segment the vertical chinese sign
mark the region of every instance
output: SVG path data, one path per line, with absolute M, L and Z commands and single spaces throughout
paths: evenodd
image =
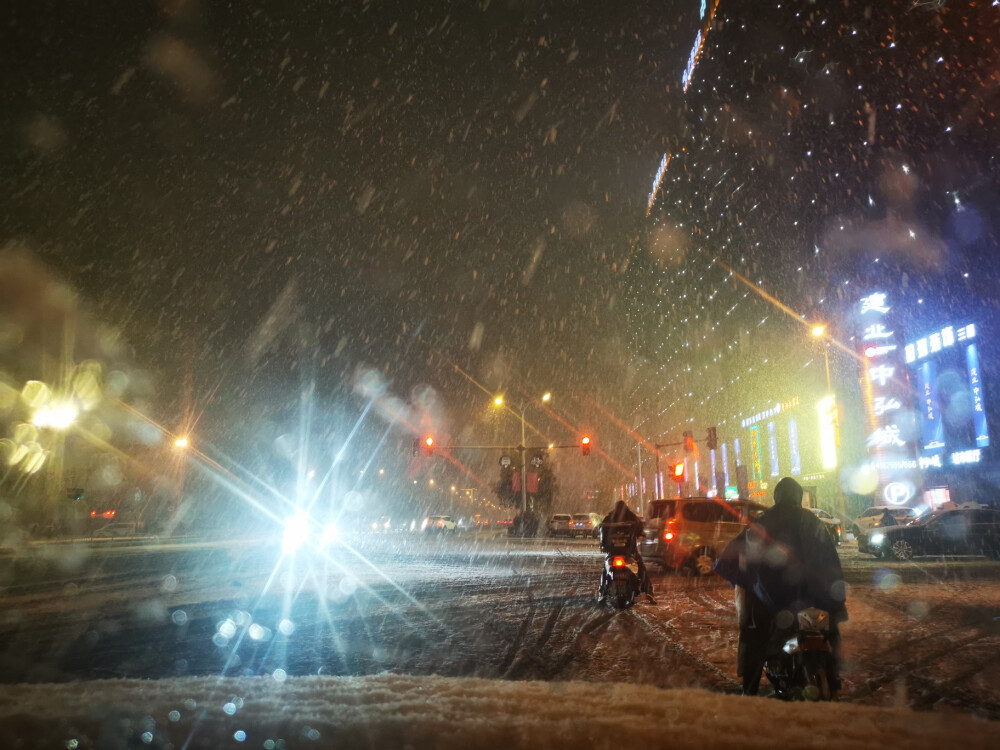
M 902 335 L 895 325 L 887 293 L 876 292 L 860 299 L 858 312 L 863 368 L 863 386 L 868 427 L 866 443 L 870 461 L 878 476 L 876 503 L 901 506 L 919 502 L 921 498 L 922 480 L 917 458 L 918 442 L 917 427 L 903 354 Z

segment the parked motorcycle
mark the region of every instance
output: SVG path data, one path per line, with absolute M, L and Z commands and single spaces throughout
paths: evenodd
M 765 662 L 765 674 L 774 688 L 777 697 L 788 700 L 830 701 L 836 698 L 836 690 L 833 683 L 836 667 L 829 638 L 830 616 L 828 612 L 810 607 L 798 613 L 797 621 L 791 629 L 776 632 L 773 643 L 778 648 Z

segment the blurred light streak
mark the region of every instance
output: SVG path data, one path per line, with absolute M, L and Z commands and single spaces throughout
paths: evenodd
M 649 216 L 661 186 L 662 181 L 671 159 L 672 155 L 666 152 L 662 158 L 653 183 L 652 190 L 649 195 L 646 216 Z
M 808 329 L 811 335 L 816 335 L 812 333 L 813 324 L 803 316 L 797 313 L 788 306 L 739 273 L 717 258 L 713 258 L 713 262 L 731 274 L 737 280 L 746 286 L 758 295 L 801 325 Z M 831 336 L 825 336 L 829 341 L 840 350 L 854 359 L 863 366 L 865 361 L 861 355 Z
M 589 397 L 588 401 L 599 411 L 603 414 L 632 439 L 644 445 L 653 454 L 656 450 L 654 445 L 646 440 L 615 415 L 608 410 L 601 404 Z M 623 476 L 634 476 L 634 472 L 632 467 L 626 467 L 615 460 L 598 446 L 597 450 L 599 454 L 620 471 Z

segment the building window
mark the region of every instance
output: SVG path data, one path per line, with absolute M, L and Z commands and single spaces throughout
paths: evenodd
M 770 473 L 771 477 L 777 477 L 780 475 L 778 455 L 778 444 L 776 432 L 776 425 L 774 421 L 768 422 L 768 436 L 770 464 Z
M 789 441 L 791 465 L 790 469 L 792 475 L 796 476 L 801 475 L 801 464 L 797 426 L 797 422 L 794 418 L 790 418 L 788 424 Z
M 722 442 L 721 447 L 721 457 L 726 486 L 730 485 L 728 465 L 727 444 Z M 738 445 L 738 440 L 736 442 Z

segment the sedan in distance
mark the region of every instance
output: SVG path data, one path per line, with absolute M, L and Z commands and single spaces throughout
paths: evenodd
M 993 559 L 1000 559 L 1000 511 L 989 508 L 961 508 L 936 512 L 927 517 L 904 526 L 878 527 L 869 535 L 868 542 L 875 556 L 903 561 L 919 556 L 933 556 L 984 555 Z
M 421 526 L 422 531 L 427 532 L 436 532 L 440 533 L 447 532 L 454 532 L 457 528 L 457 523 L 451 516 L 438 515 L 426 517 Z
M 589 537 L 597 537 L 600 524 L 602 520 L 598 514 L 594 513 L 579 513 L 572 515 L 570 532 L 572 536 Z

